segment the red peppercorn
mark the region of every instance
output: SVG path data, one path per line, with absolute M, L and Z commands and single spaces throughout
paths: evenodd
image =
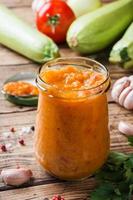
M 7 149 L 5 145 L 0 145 L 0 150 L 1 148 L 2 152 L 7 152 Z
M 10 131 L 14 133 L 15 132 L 16 132 L 15 128 L 13 127 L 9 129 L 11 130 Z
M 22 139 L 21 138 L 18 142 L 22 145 L 24 146 L 25 144 L 24 140 Z
M 66 200 L 64 198 L 59 195 L 55 195 L 52 199 L 53 200 Z

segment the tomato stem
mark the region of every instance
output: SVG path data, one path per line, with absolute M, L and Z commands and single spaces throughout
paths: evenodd
M 53 16 L 48 16 L 48 24 L 51 25 L 57 26 L 55 25 L 59 24 L 60 15 L 58 14 L 57 14 Z
M 49 24 L 52 28 L 52 32 L 55 33 L 55 28 L 59 23 L 60 18 L 60 14 L 56 14 L 52 16 L 48 15 L 48 26 Z

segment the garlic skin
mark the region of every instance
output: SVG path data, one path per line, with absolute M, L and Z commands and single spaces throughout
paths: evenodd
M 118 125 L 118 130 L 125 135 L 129 136 L 133 136 L 133 125 L 123 121 L 120 121 Z
M 117 80 L 114 84 L 111 92 L 111 97 L 112 95 L 113 100 L 122 106 L 129 110 L 133 110 L 133 74 L 132 76 L 126 77 L 121 78 Z
M 22 168 L 14 169 L 16 168 L 12 169 L 3 169 L 1 172 L 1 177 L 5 184 L 7 185 L 18 186 L 23 184 L 27 182 L 32 176 L 32 172 L 30 169 Z

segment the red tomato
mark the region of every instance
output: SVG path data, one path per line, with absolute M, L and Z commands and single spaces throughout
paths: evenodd
M 52 38 L 55 42 L 60 43 L 65 41 L 67 31 L 72 22 L 75 20 L 75 16 L 73 12 L 66 2 L 62 0 L 48 0 L 50 1 L 45 1 L 43 5 L 37 13 L 36 20 L 36 24 L 39 31 L 47 35 Z

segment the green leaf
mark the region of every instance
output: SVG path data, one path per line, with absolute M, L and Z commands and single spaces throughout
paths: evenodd
M 119 166 L 123 164 L 123 162 L 127 160 L 128 159 L 128 155 L 124 154 L 125 153 L 111 152 L 108 159 L 108 162 L 113 164 L 117 166 Z
M 133 136 L 127 136 L 129 144 L 129 145 L 133 146 Z
M 96 174 L 96 178 L 99 180 L 102 180 L 114 182 L 118 182 L 122 180 L 123 180 L 123 171 L 121 170 L 114 171 L 116 170 L 113 171 L 112 169 L 112 171 L 108 169 L 102 168 L 101 172 L 100 170 L 99 173 Z
M 119 182 L 123 180 L 125 178 L 124 174 L 125 170 L 124 167 L 124 163 L 127 159 L 128 161 L 128 156 L 122 153 L 112 152 L 111 152 L 107 161 L 103 167 L 103 168 L 99 170 L 96 174 L 96 178 L 100 180 L 105 180 L 113 182 Z
M 104 183 L 97 188 L 96 189 L 96 190 L 92 192 L 91 196 L 91 200 L 104 200 L 102 199 L 107 200 L 112 200 L 112 198 L 111 197 L 114 191 L 113 185 L 110 183 Z
M 95 176 L 99 181 L 99 186 L 92 192 L 91 196 L 91 200 L 131 200 L 131 198 L 133 191 L 133 154 L 129 154 L 127 155 L 123 153 L 113 152 L 111 152 L 107 161 L 103 167 L 97 172 Z
M 133 184 L 131 184 L 129 188 L 130 189 L 128 197 L 128 200 L 131 200 L 132 199 L 133 189 Z

